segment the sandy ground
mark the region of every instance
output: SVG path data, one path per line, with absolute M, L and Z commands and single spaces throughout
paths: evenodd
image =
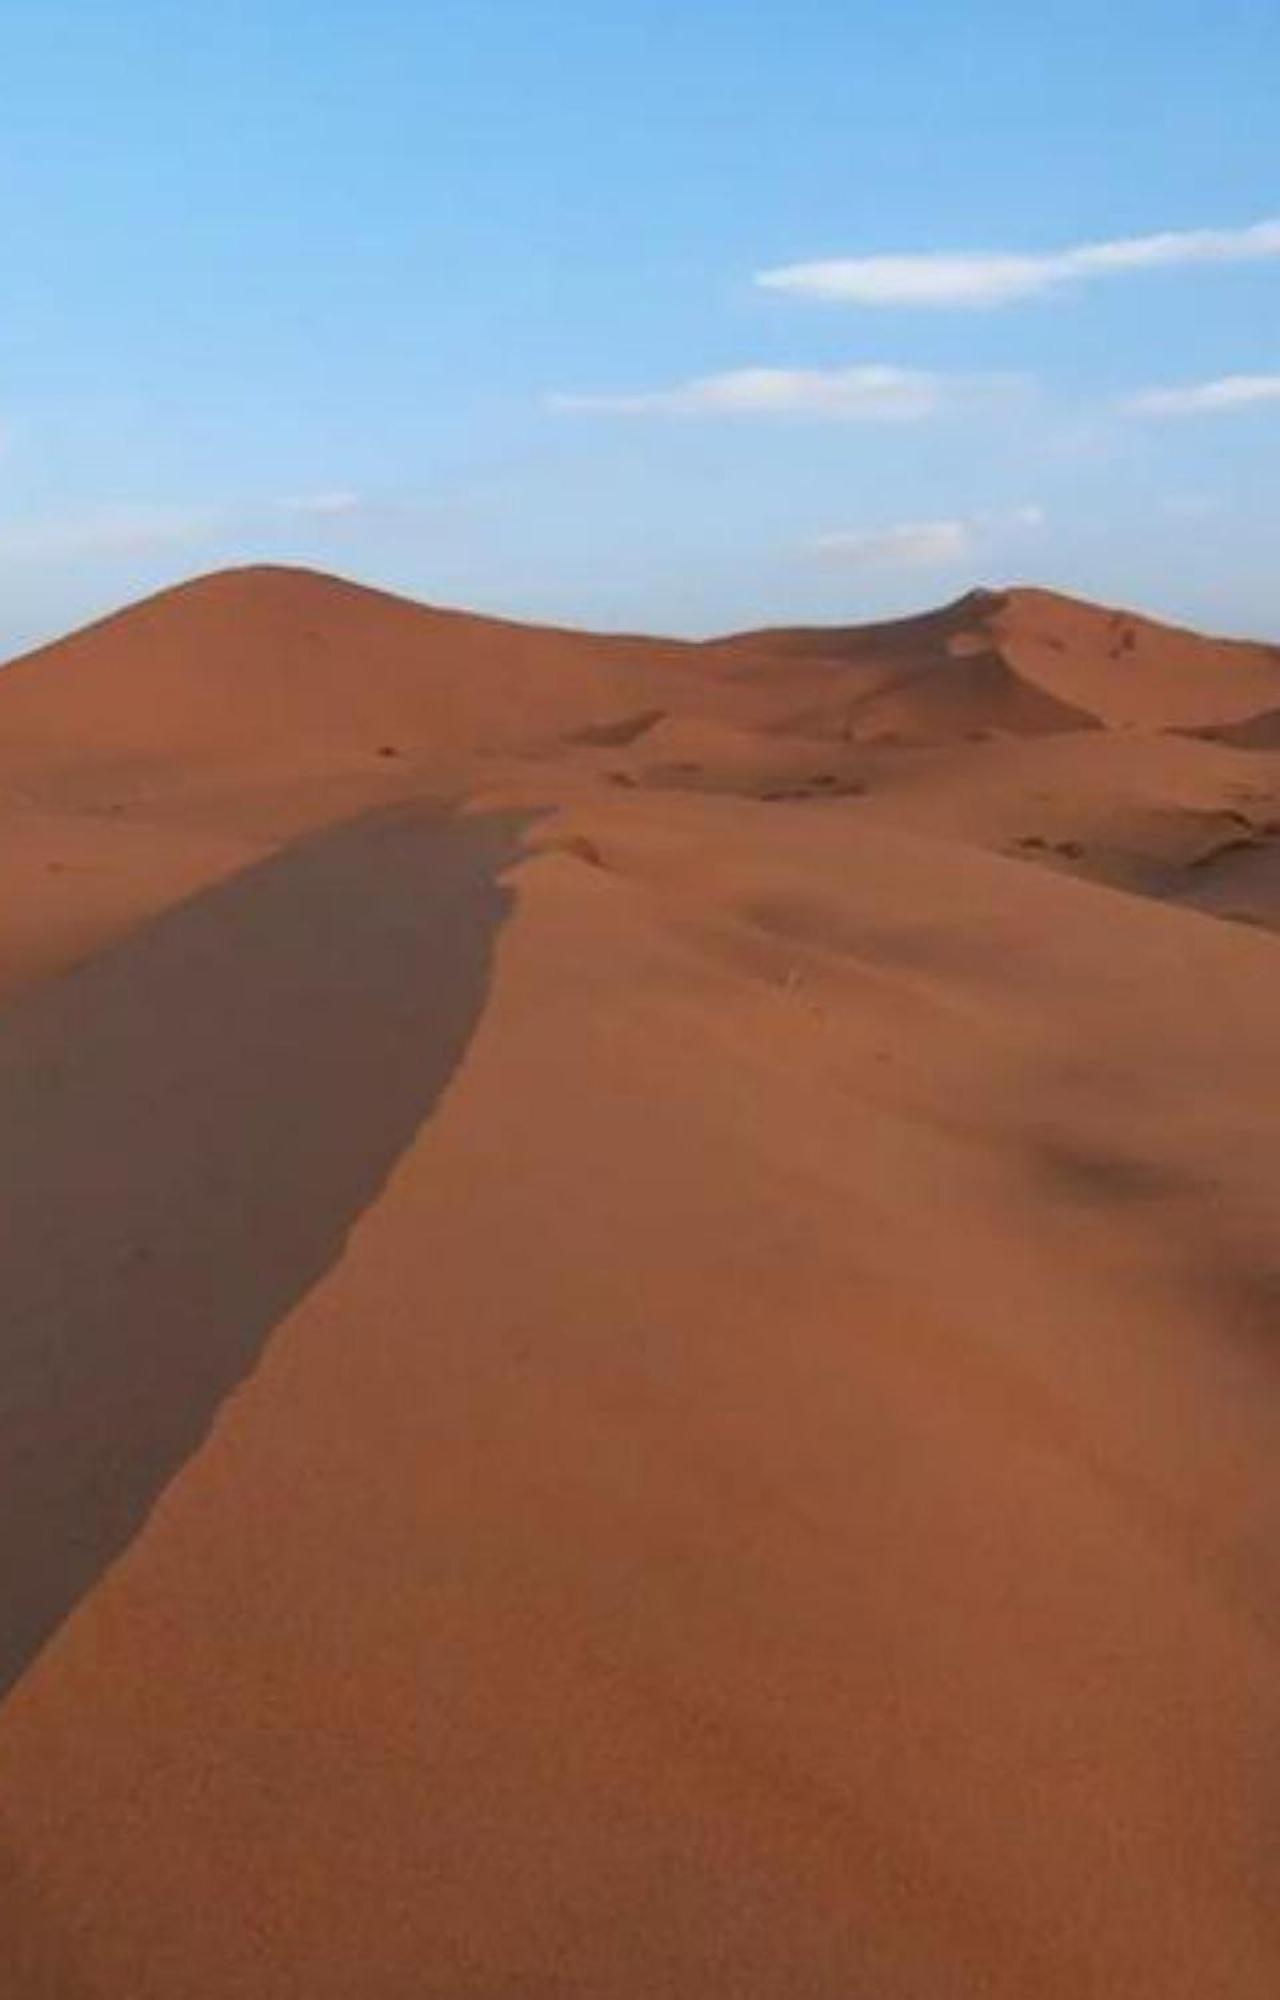
M 0 675 L 3 1329 L 0 1333 L 0 1949 L 14 2000 L 550 2000 L 564 1996 L 847 2000 L 1269 2000 L 1280 1987 L 1276 1742 L 1280 1741 L 1278 1016 L 1277 755 L 1229 732 L 1278 704 L 1274 657 L 1173 635 L 1054 599 L 980 599 L 887 633 L 759 636 L 701 650 L 465 626 L 462 665 L 433 615 L 314 579 L 266 574 L 203 584 Z M 225 704 L 234 624 L 245 713 L 209 729 L 211 674 Z M 1099 697 L 1099 631 L 1128 679 L 1119 714 Z M 300 631 L 327 660 L 313 704 Z

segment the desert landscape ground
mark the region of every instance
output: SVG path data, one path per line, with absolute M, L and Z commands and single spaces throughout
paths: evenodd
M 855 2000 L 1273 2000 L 1280 1987 L 1280 1151 L 1280 649 L 1212 639 L 1037 590 L 982 591 L 898 624 L 755 633 L 699 644 L 538 629 L 425 608 L 310 571 L 254 567 L 187 583 L 0 670 L 0 1260 L 0 1930 L 5 2000 Z

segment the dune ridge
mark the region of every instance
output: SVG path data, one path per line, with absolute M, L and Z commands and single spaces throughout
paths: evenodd
M 443 1090 L 481 1009 L 492 938 L 506 900 L 491 878 L 504 857 L 501 828 L 393 813 L 310 837 L 185 903 L 0 1016 L 0 1092 L 6 1196 L 1 1243 L 8 1323 L 0 1397 L 0 1510 L 23 1529 L 6 1565 L 0 1698 L 145 1520 L 153 1500 L 202 1441 L 272 1327 L 323 1272 Z

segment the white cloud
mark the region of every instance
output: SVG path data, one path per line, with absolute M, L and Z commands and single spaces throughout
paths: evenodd
M 815 545 L 817 554 L 852 566 L 864 568 L 943 568 L 962 563 L 977 555 L 984 546 L 1007 535 L 1037 531 L 1046 525 L 1047 515 L 1040 505 L 1028 503 L 1003 512 L 983 512 L 971 517 L 896 524 L 880 528 L 842 531 L 821 536 Z
M 550 407 L 558 412 L 616 415 L 804 417 L 837 421 L 904 422 L 924 420 L 938 413 L 958 386 L 932 374 L 879 363 L 828 370 L 746 368 L 699 378 L 666 389 L 620 394 L 557 394 L 547 399 Z
M 900 524 L 882 529 L 845 531 L 822 536 L 816 546 L 819 553 L 858 567 L 942 567 L 964 560 L 972 553 L 975 541 L 972 523 L 961 520 L 944 520 L 932 522 Z
M 991 307 L 1048 294 L 1064 286 L 1145 269 L 1280 259 L 1280 219 L 1270 219 L 1246 228 L 1171 232 L 1078 246 L 1061 252 L 1016 254 L 976 252 L 879 255 L 800 263 L 758 273 L 756 281 L 762 288 L 808 299 L 872 306 Z
M 1184 387 L 1152 389 L 1132 397 L 1125 406 L 1130 413 L 1143 416 L 1180 416 L 1226 412 L 1268 403 L 1280 403 L 1280 374 L 1266 375 L 1238 375 Z

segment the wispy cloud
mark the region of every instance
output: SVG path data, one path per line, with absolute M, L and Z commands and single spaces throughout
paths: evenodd
M 1150 269 L 1249 262 L 1280 257 L 1280 219 L 1270 219 L 1242 229 L 1177 231 L 1082 245 L 1059 252 L 1037 253 L 961 252 L 859 256 L 795 264 L 758 273 L 756 283 L 764 289 L 806 299 L 877 307 L 984 308 L 1040 297 L 1066 286 Z
M 815 545 L 815 553 L 844 565 L 869 569 L 902 568 L 938 569 L 958 565 L 975 557 L 986 544 L 1010 532 L 1039 530 L 1046 524 L 1045 510 L 1037 504 L 1027 504 L 1002 513 L 982 513 L 969 517 L 902 523 L 876 528 L 847 530 L 823 535 Z
M 0 523 L 0 559 L 25 562 L 57 561 L 83 557 L 144 554 L 151 551 L 197 543 L 216 533 L 226 519 L 222 510 L 210 507 L 124 504 L 100 508 L 79 515 L 26 522 Z
M 361 511 L 365 504 L 363 496 L 353 491 L 339 489 L 286 497 L 274 502 L 275 507 L 283 513 L 321 518 L 348 515 Z
M 856 567 L 883 567 L 934 568 L 962 561 L 972 553 L 975 540 L 972 525 L 962 520 L 942 520 L 933 522 L 905 523 L 879 529 L 843 531 L 822 536 L 816 544 L 818 553 Z
M 1125 407 L 1132 415 L 1159 417 L 1173 417 L 1230 412 L 1268 403 L 1280 403 L 1280 374 L 1264 375 L 1238 375 L 1186 386 L 1149 389 L 1129 399 Z
M 934 374 L 882 364 L 868 364 L 827 370 L 750 367 L 698 378 L 667 388 L 619 394 L 554 394 L 547 399 L 549 408 L 559 412 L 625 416 L 714 417 L 790 417 L 849 422 L 916 422 L 937 415 L 962 386 Z
M 357 492 L 334 490 L 237 504 L 115 503 L 67 516 L 0 522 L 0 563 L 51 564 L 80 559 L 144 557 L 153 553 L 226 541 L 240 542 L 277 535 L 288 522 L 316 525 L 344 520 L 363 511 L 367 503 Z

